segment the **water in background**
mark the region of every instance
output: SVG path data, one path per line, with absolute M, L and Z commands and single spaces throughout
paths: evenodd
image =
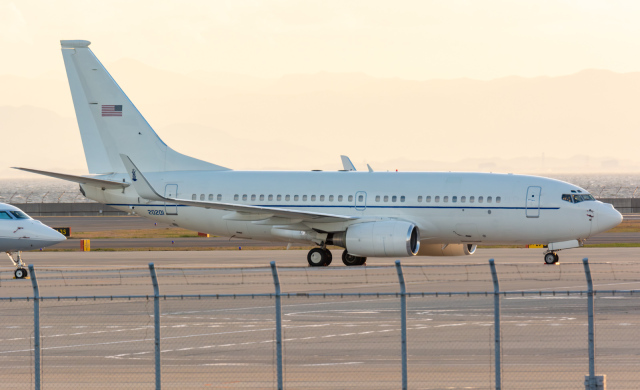
M 0 181 L 0 202 L 7 203 L 71 203 L 94 202 L 86 198 L 80 193 L 78 184 L 60 180 L 42 179 L 7 179 Z M 548 177 L 572 183 L 586 189 L 598 198 L 615 197 L 621 198 L 640 197 L 640 174 L 596 174 L 592 175 L 576 174 L 549 174 Z

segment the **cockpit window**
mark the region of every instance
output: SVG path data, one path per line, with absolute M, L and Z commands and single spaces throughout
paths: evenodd
M 573 195 L 573 199 L 574 203 L 578 203 L 582 201 L 582 196 L 580 195 Z
M 20 211 L 10 211 L 10 212 L 15 218 L 20 219 L 29 219 L 29 217 L 24 213 Z
M 0 219 L 10 219 L 8 220 L 12 219 L 8 213 L 9 212 L 4 211 L 0 211 Z
M 562 200 L 565 201 L 570 202 L 571 204 L 572 200 L 572 196 L 569 194 L 563 194 L 562 196 Z
M 584 201 L 595 201 L 595 199 L 592 195 L 588 194 L 586 195 L 582 195 L 583 202 Z

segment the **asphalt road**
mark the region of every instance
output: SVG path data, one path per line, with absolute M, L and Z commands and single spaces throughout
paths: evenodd
M 340 263 L 321 268 L 304 267 L 306 251 L 255 250 L 251 251 L 171 252 L 29 252 L 27 260 L 35 265 L 42 296 L 71 296 L 152 294 L 148 265 L 152 261 L 157 268 L 161 294 L 241 294 L 273 293 L 274 289 L 269 261 L 277 262 L 283 291 L 294 294 L 283 298 L 284 362 L 286 389 L 400 389 L 400 302 L 396 296 L 307 297 L 304 293 L 355 293 L 400 291 L 393 259 L 370 258 L 366 267 L 344 267 Z M 409 292 L 489 291 L 493 289 L 488 259 L 495 258 L 502 290 L 556 291 L 554 295 L 502 296 L 502 335 L 503 389 L 581 389 L 588 366 L 585 295 L 565 293 L 586 288 L 582 259 L 589 256 L 596 289 L 640 289 L 640 248 L 584 248 L 567 251 L 560 265 L 543 266 L 537 249 L 480 249 L 474 256 L 443 258 L 419 258 L 401 259 Z M 273 389 L 275 377 L 274 297 L 233 297 L 223 298 L 161 298 L 163 388 L 202 388 Z M 40 302 L 44 388 L 78 388 L 109 389 L 154 388 L 153 299 L 84 299 L 72 300 L 45 300 Z M 443 293 L 438 297 L 414 297 L 407 300 L 409 387 L 420 389 L 490 389 L 493 382 L 493 295 L 449 296 Z M 640 294 L 597 294 L 596 302 L 598 374 L 606 374 L 609 388 L 634 389 L 640 378 L 637 331 L 640 321 Z M 33 376 L 33 301 L 0 301 L 0 382 L 3 388 L 30 388 Z M 0 269 L 0 296 L 25 296 L 33 294 L 30 280 L 11 280 L 9 267 Z

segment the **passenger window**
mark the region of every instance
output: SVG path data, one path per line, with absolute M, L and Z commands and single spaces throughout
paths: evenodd
M 279 193 L 277 196 L 277 201 L 281 201 L 282 199 L 282 197 Z
M 285 197 L 285 201 L 290 201 L 290 195 L 287 194 Z
M 444 203 L 448 202 L 448 196 L 444 196 L 443 198 L 443 202 L 446 202 Z
M 217 200 L 220 201 L 222 200 L 222 195 L 220 194 L 217 195 Z
M 363 202 L 364 198 L 363 195 L 359 195 L 358 200 L 359 202 Z
M 388 196 L 384 196 L 384 202 L 388 202 L 389 198 Z
M 234 196 L 234 201 L 238 201 L 239 200 L 239 196 L 240 195 L 236 194 Z
M 496 197 L 496 203 L 500 203 L 501 201 L 501 197 L 497 196 L 499 197 Z
M 206 195 L 202 194 L 200 196 L 200 201 L 204 201 L 205 200 L 205 196 Z
M 303 195 L 302 199 L 303 201 L 307 201 L 307 195 Z
M 213 194 L 209 194 L 208 199 L 209 201 L 213 201 Z
M 260 202 L 261 201 L 264 201 L 265 196 L 263 195 L 265 194 L 261 194 L 259 197 Z
M 12 219 L 10 215 L 5 211 L 0 211 L 0 219 L 10 219 L 8 220 Z
M 422 202 L 422 196 L 418 196 L 417 200 L 418 202 Z
M 343 201 L 343 196 L 341 195 L 338 196 L 338 201 L 341 202 Z
M 311 195 L 311 201 L 315 201 L 316 199 L 316 195 Z
M 573 195 L 573 199 L 574 203 L 578 203 L 582 201 L 582 196 L 580 195 Z
M 439 203 L 440 199 L 440 196 L 435 196 L 435 202 L 438 203 Z
M 431 196 L 426 196 L 425 201 L 427 202 L 431 202 Z
M 461 203 L 465 203 L 466 201 L 466 196 L 461 196 Z
M 471 202 L 469 203 L 474 203 L 474 196 L 470 196 L 469 201 Z
M 197 195 L 196 194 L 192 194 L 192 200 L 197 200 Z
M 245 194 L 243 194 L 242 199 L 244 201 L 248 200 L 247 199 L 247 195 Z
M 268 196 L 268 201 L 273 201 L 273 195 L 271 194 L 269 195 Z
M 319 199 L 322 203 L 323 201 L 324 203 L 325 197 L 324 195 L 320 195 Z
M 348 197 L 348 201 L 351 202 L 353 202 L 353 195 L 349 195 Z
M 329 196 L 329 201 L 332 202 L 334 201 L 334 196 L 332 195 Z
M 457 196 L 452 196 L 452 203 L 456 203 L 457 201 Z
M 375 199 L 376 202 L 380 202 L 380 198 L 381 199 L 379 195 L 377 195 Z
M 251 196 L 251 201 L 255 201 L 256 200 L 256 196 L 257 195 L 253 194 Z
M 479 196 L 478 198 L 478 202 L 481 203 L 483 203 L 483 196 Z
M 405 202 L 405 198 L 406 200 L 405 196 L 401 196 L 400 200 L 401 202 Z
M 294 201 L 298 201 L 299 199 L 299 195 L 294 195 Z
M 489 196 L 487 198 L 487 203 L 492 203 L 492 198 L 493 197 Z
M 562 196 L 562 200 L 565 201 L 569 202 L 570 203 L 572 202 L 572 198 L 570 194 L 563 194 Z

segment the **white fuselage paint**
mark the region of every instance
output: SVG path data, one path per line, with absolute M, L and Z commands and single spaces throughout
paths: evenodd
M 47 247 L 63 241 L 66 239 L 63 235 L 38 221 L 29 217 L 18 208 L 8 204 L 0 203 L 0 235 L 0 251 L 7 252 L 16 252 L 37 249 Z
M 351 224 L 371 220 L 399 219 L 415 223 L 419 228 L 422 243 L 468 243 L 499 244 L 548 243 L 587 238 L 594 234 L 610 229 L 620 223 L 621 215 L 610 205 L 595 201 L 572 203 L 562 200 L 562 194 L 582 193 L 587 194 L 586 190 L 562 181 L 533 176 L 479 173 L 315 172 L 200 171 L 176 171 L 172 172 L 146 172 L 145 176 L 158 193 L 177 187 L 175 198 L 191 200 L 195 193 L 196 200 L 209 201 L 280 208 L 358 217 L 353 221 L 334 223 L 302 222 L 299 230 L 314 229 L 329 232 L 343 231 Z M 194 230 L 219 235 L 273 241 L 296 242 L 295 239 L 274 234 L 274 226 L 262 224 L 258 221 L 243 221 L 233 216 L 234 212 L 149 202 L 139 198 L 132 185 L 123 190 L 110 189 L 104 190 L 89 186 L 82 186 L 87 197 L 125 211 L 133 210 L 140 216 Z M 99 177 L 108 180 L 129 180 L 128 176 L 117 174 Z M 358 201 L 358 195 L 363 195 L 363 202 Z M 527 204 L 528 195 L 534 199 Z

